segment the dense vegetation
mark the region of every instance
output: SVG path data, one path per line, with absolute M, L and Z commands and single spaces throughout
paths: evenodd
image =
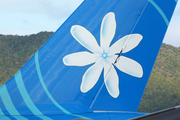
M 140 104 L 138 111 L 151 112 L 167 108 L 178 105 L 180 105 L 180 47 L 178 48 L 174 47 L 170 45 L 162 44 L 157 58 L 153 69 L 147 85 Z
M 139 107 L 138 111 L 141 112 L 151 112 L 178 105 L 180 104 L 180 52 L 180 48 L 177 48 L 169 45 L 163 44 L 162 45 L 154 67 L 149 80 Z M 53 33 L 54 32 L 40 32 L 40 33 L 27 36 L 22 36 L 14 35 L 16 36 L 8 35 L 0 35 L 0 85 L 1 85 L 11 78 L 30 58 L 42 45 Z
M 47 40 L 53 33 L 54 32 L 40 32 L 40 33 L 27 36 L 22 36 L 14 35 L 16 36 L 8 35 L 0 35 L 0 86 L 12 77 L 33 55 Z

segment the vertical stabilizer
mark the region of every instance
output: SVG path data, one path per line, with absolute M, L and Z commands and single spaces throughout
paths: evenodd
M 177 2 L 176 0 L 90 0 L 85 0 L 79 7 L 65 22 L 19 71 L 19 72 L 0 88 L 0 114 L 5 115 L 21 115 L 27 117 L 24 115 L 40 115 L 40 119 L 52 119 L 49 117 L 41 115 L 64 114 L 75 116 L 81 118 L 82 116 L 74 114 L 96 111 L 137 111 L 137 109 L 155 61 L 168 25 Z

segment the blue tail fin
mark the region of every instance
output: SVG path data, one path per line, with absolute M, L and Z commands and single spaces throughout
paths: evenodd
M 70 114 L 73 116 L 82 117 L 75 114 L 96 111 L 137 111 L 138 106 L 142 96 L 153 66 L 167 28 L 176 4 L 177 0 L 166 0 L 166 4 L 163 0 L 85 0 L 79 7 L 51 37 L 19 71 L 19 72 L 0 88 L 0 114 L 5 115 L 40 115 L 63 114 Z M 50 119 L 49 117 L 41 116 L 42 119 Z

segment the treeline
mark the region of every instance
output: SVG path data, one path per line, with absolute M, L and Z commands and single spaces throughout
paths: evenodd
M 178 105 L 180 105 L 180 47 L 178 48 L 174 47 L 170 45 L 162 44 L 157 58 L 150 77 L 144 93 L 138 110 L 140 112 L 151 112 L 160 110 Z
M 39 33 L 26 36 L 10 35 L 0 35 L 0 86 L 10 79 L 33 55 L 47 40 L 53 33 L 54 32 L 41 32 Z
M 160 51 L 153 69 L 149 80 L 143 96 L 139 107 L 138 112 L 151 112 L 159 110 L 178 105 L 180 104 L 180 52 L 180 48 L 177 48 L 170 45 L 162 44 Z M 27 36 L 9 35 L 0 35 L 0 85 L 4 84 L 4 83 L 12 77 L 33 55 L 47 40 L 53 33 L 54 32 L 40 32 L 40 33 Z

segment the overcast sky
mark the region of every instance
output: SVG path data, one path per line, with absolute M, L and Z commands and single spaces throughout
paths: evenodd
M 59 27 L 67 18 L 78 6 L 84 0 L 0 0 L 0 34 L 27 35 L 40 32 L 41 31 L 56 31 Z M 174 14 L 164 40 L 165 43 L 170 44 L 177 47 L 180 47 L 180 1 L 177 6 Z

